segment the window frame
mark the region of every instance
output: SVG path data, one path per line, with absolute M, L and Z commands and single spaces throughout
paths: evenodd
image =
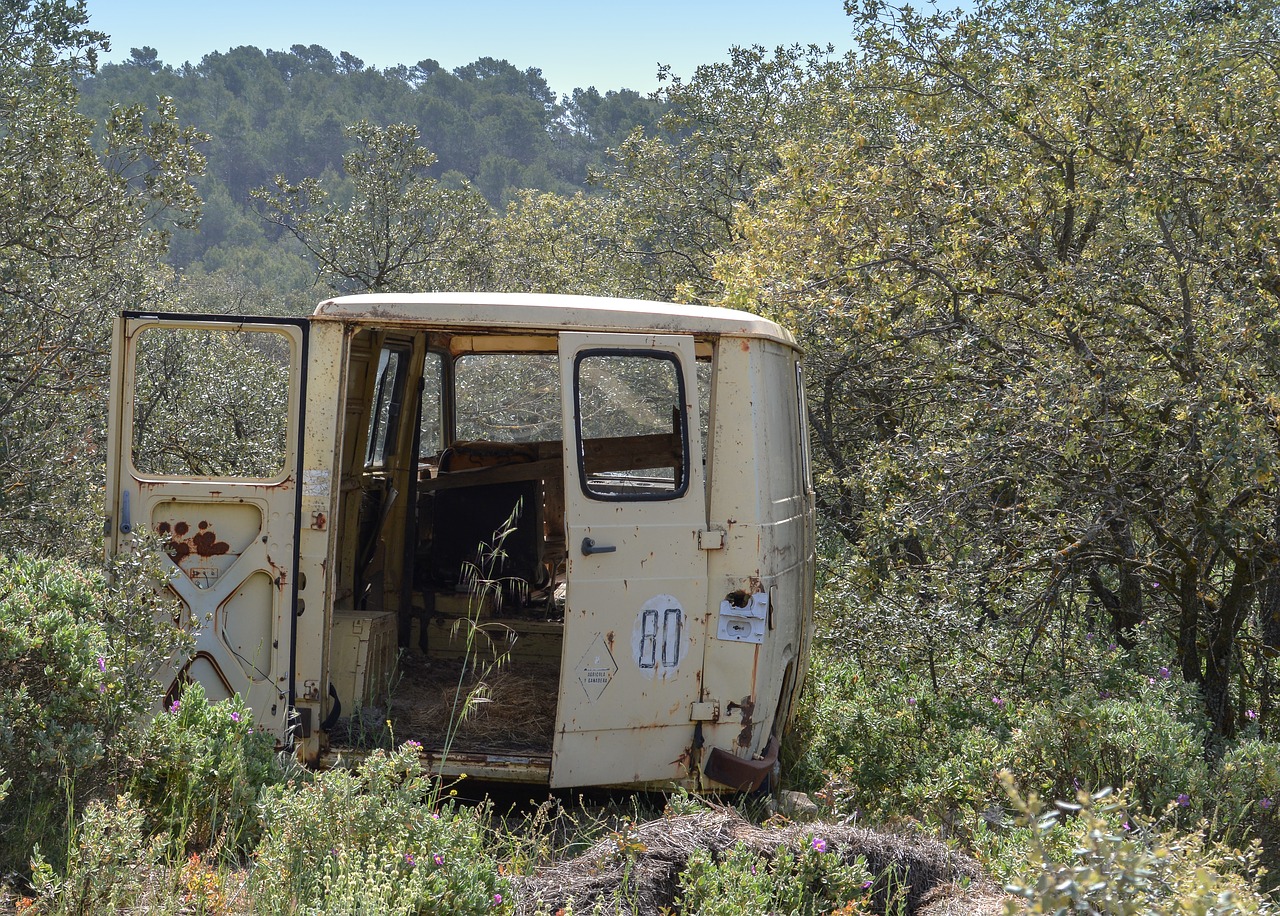
M 691 474 L 687 385 L 680 356 L 677 352 L 653 348 L 600 347 L 580 350 L 575 354 L 572 373 L 573 429 L 575 454 L 581 491 L 588 499 L 604 502 L 658 502 L 679 500 L 688 494 Z M 581 365 L 587 358 L 611 356 L 635 358 L 657 359 L 671 364 L 675 371 L 677 402 L 680 417 L 679 432 L 681 439 L 681 466 L 676 486 L 669 490 L 660 490 L 614 493 L 604 493 L 593 489 L 588 483 L 581 406 Z

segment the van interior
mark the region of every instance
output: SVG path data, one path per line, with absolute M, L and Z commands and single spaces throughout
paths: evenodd
M 427 750 L 455 754 L 551 756 L 560 679 L 566 576 L 564 433 L 558 342 L 553 334 L 464 333 L 368 328 L 356 332 L 349 351 L 341 464 L 330 679 L 338 702 L 326 724 L 333 745 L 356 748 L 385 742 L 388 723 L 396 743 L 417 739 Z M 581 436 L 578 457 L 587 494 L 602 497 L 679 489 L 689 432 L 682 429 L 678 367 L 655 355 L 603 351 L 584 358 L 576 369 L 570 435 Z M 711 344 L 697 344 L 702 436 L 706 436 Z

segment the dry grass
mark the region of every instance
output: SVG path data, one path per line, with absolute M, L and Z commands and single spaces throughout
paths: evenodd
M 996 914 L 1002 912 L 1004 897 L 975 861 L 930 838 L 882 833 L 862 828 L 820 823 L 755 826 L 729 808 L 716 807 L 696 814 L 668 816 L 634 826 L 626 836 L 631 856 L 620 855 L 618 838 L 603 838 L 579 856 L 543 869 L 533 875 L 518 878 L 517 913 L 526 916 L 550 914 L 571 903 L 574 913 L 653 914 L 676 905 L 680 875 L 694 849 L 723 853 L 740 843 L 767 855 L 784 845 L 800 850 L 817 835 L 826 840 L 828 850 L 850 862 L 861 855 L 877 879 L 874 902 L 878 912 L 902 912 L 924 916 L 952 916 L 959 913 Z
M 554 732 L 559 673 L 558 665 L 526 662 L 514 662 L 469 670 L 462 678 L 462 690 L 458 689 L 463 664 L 458 660 L 425 659 L 420 656 L 409 656 L 391 705 L 391 717 L 398 740 L 416 739 L 429 748 L 441 745 L 451 722 L 457 723 L 452 749 L 459 752 L 516 753 L 550 753 Z

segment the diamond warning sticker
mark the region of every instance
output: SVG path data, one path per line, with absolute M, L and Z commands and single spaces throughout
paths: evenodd
M 616 673 L 618 667 L 601 633 L 597 633 L 591 644 L 577 666 L 578 678 L 590 702 L 597 701 Z

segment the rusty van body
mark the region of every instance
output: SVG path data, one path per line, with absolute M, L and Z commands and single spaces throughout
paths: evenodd
M 193 653 L 159 674 L 172 695 L 196 679 L 213 699 L 241 693 L 260 724 L 309 763 L 323 765 L 389 741 L 416 740 L 437 772 L 568 787 L 693 787 L 706 790 L 755 789 L 768 780 L 805 672 L 812 627 L 814 532 L 799 351 L 788 331 L 746 312 L 604 298 L 482 294 L 380 294 L 334 298 L 300 319 L 130 312 L 119 318 L 114 343 L 106 533 L 109 551 L 151 531 L 171 560 L 169 586 L 202 623 Z

